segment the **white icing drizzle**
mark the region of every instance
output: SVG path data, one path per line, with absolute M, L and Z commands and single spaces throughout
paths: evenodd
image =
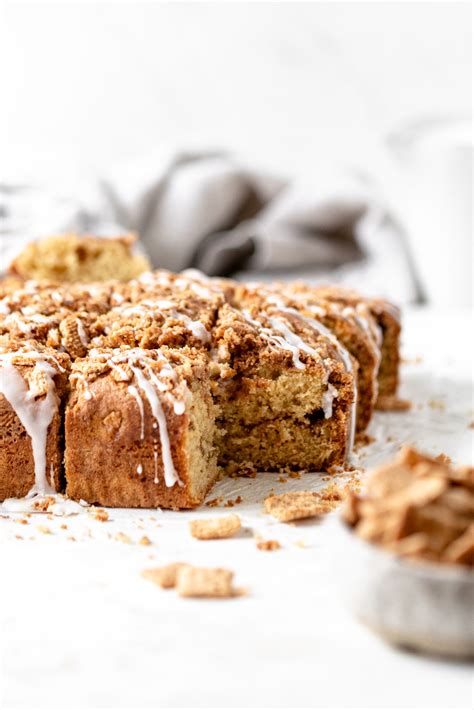
M 121 294 L 117 292 L 113 292 L 115 293 L 112 293 L 112 298 L 115 303 L 119 304 L 123 302 L 124 300 L 124 296 Z
M 358 395 L 357 386 L 357 380 L 350 354 L 331 331 L 319 321 L 315 319 L 302 314 L 294 308 L 286 307 L 280 298 L 275 295 L 266 296 L 271 304 L 272 303 L 281 311 L 292 315 L 307 323 L 313 329 L 319 332 L 329 340 L 336 350 L 347 372 L 352 375 L 353 387 L 353 398 L 349 420 L 348 439 L 346 446 L 346 461 L 350 458 L 355 439 L 357 411 L 357 399 Z M 326 412 L 330 412 L 330 416 L 332 416 L 332 404 L 334 399 L 338 393 L 332 385 L 328 382 L 328 389 L 323 398 L 323 410 L 327 419 Z M 318 306 L 314 306 L 314 311 L 321 310 Z
M 11 311 L 10 307 L 8 304 L 8 299 L 9 298 L 5 297 L 4 298 L 0 300 L 0 314 L 3 315 L 8 315 Z
M 333 403 L 334 399 L 338 396 L 338 390 L 330 383 L 328 383 L 328 387 L 326 391 L 323 395 L 322 404 L 322 410 L 323 408 L 325 418 L 328 419 L 332 417 L 332 413 Z
M 8 513 L 18 513 L 49 514 L 62 517 L 75 515 L 84 512 L 84 508 L 90 505 L 82 500 L 80 504 L 60 494 L 54 493 L 50 493 L 47 495 L 35 495 L 31 497 L 5 499 L 0 505 L 0 511 Z M 49 501 L 47 506 L 40 505 L 52 497 L 54 502 Z
M 175 483 L 180 482 L 173 462 L 166 417 L 159 398 L 153 385 L 145 376 L 140 368 L 136 366 L 130 365 L 139 386 L 145 394 L 149 403 L 154 419 L 158 424 L 161 443 L 163 467 L 165 483 L 168 487 L 172 487 Z M 157 480 L 156 458 L 155 460 L 155 484 Z
M 155 279 L 155 275 L 150 271 L 146 271 L 139 275 L 138 279 L 135 281 L 137 281 L 144 284 L 150 285 L 154 283 Z
M 36 399 L 38 394 L 33 388 L 29 388 L 27 383 L 12 363 L 12 360 L 19 357 L 24 358 L 28 357 L 29 353 L 9 353 L 0 355 L 0 391 L 10 404 L 31 440 L 34 463 L 34 470 L 35 480 L 33 486 L 27 495 L 27 499 L 36 495 L 46 495 L 56 492 L 47 480 L 46 467 L 46 450 L 48 429 L 58 408 L 58 399 L 53 378 L 57 372 L 41 353 L 35 353 L 36 363 L 33 372 L 41 372 L 46 382 L 47 389 L 46 396 Z
M 283 335 L 286 348 L 292 352 L 294 365 L 299 369 L 304 369 L 305 365 L 301 361 L 299 356 L 301 351 L 311 355 L 319 357 L 317 352 L 309 346 L 295 333 L 291 331 L 288 327 L 281 319 L 274 317 L 267 317 L 272 327 Z
M 51 291 L 51 297 L 53 301 L 57 304 L 61 304 L 63 301 L 63 297 L 61 293 L 57 291 L 53 291 L 52 293 Z
M 34 330 L 36 326 L 46 324 L 52 324 L 54 319 L 40 314 L 32 314 L 32 315 L 22 312 L 22 316 L 18 313 L 12 313 L 6 316 L 5 321 L 6 324 L 13 324 L 24 334 L 31 334 Z M 26 309 L 22 309 L 24 312 Z
M 7 353 L 0 353 L 0 363 L 5 362 L 11 362 L 14 360 L 19 358 L 24 359 L 30 359 L 41 362 L 51 360 L 55 365 L 59 372 L 65 372 L 65 370 L 54 356 L 48 353 L 43 353 L 36 351 L 29 351 L 25 350 L 23 351 L 19 351 Z
M 140 462 L 137 466 L 136 471 L 139 476 L 141 476 L 143 472 L 143 466 Z
M 352 375 L 353 387 L 353 398 L 350 415 L 348 438 L 346 449 L 346 459 L 349 460 L 351 454 L 355 439 L 357 412 L 357 402 L 358 396 L 357 379 L 352 360 L 350 354 L 342 345 L 333 333 L 320 322 L 310 317 L 303 315 L 294 309 L 290 308 L 283 308 L 282 310 L 296 316 L 321 333 L 331 342 L 338 353 L 341 360 L 347 372 Z
M 299 359 L 300 349 L 295 341 L 290 342 L 283 337 L 275 334 L 271 329 L 264 326 L 260 321 L 253 319 L 248 311 L 243 309 L 241 312 L 245 319 L 252 325 L 258 329 L 258 333 L 267 341 L 270 346 L 282 349 L 291 353 L 294 365 L 298 369 L 304 369 L 306 365 Z M 284 332 L 288 330 L 289 335 L 297 337 L 287 329 L 282 322 L 278 318 L 273 320 L 278 321 L 279 329 L 273 324 L 274 329 Z M 314 351 L 301 341 L 305 347 L 311 349 L 311 353 L 317 355 L 316 351 Z
M 154 454 L 154 482 L 156 485 L 159 481 L 158 474 L 158 454 L 157 449 L 155 443 L 153 452 Z
M 201 321 L 197 320 L 193 320 L 185 314 L 176 310 L 176 303 L 169 300 L 160 300 L 152 301 L 148 299 L 135 305 L 120 309 L 121 315 L 140 315 L 152 317 L 158 314 L 164 316 L 167 311 L 167 315 L 183 323 L 187 330 L 195 337 L 205 343 L 210 342 L 210 334 Z
M 190 318 L 184 314 L 178 313 L 176 311 L 172 311 L 172 316 L 180 320 L 192 334 L 195 337 L 205 343 L 210 342 L 210 334 L 201 321 L 197 320 L 194 321 Z
M 151 366 L 158 361 L 150 357 L 150 353 L 140 348 L 134 348 L 129 351 L 112 354 L 91 350 L 90 357 L 105 360 L 109 367 L 119 372 L 122 381 L 129 381 L 130 378 L 118 363 L 127 363 L 138 386 L 129 385 L 128 390 L 137 402 L 142 420 L 141 438 L 144 439 L 144 406 L 140 389 L 148 402 L 154 419 L 152 427 L 159 430 L 165 484 L 170 487 L 176 484 L 182 485 L 173 463 L 167 420 L 157 391 L 166 393 L 172 403 L 176 414 L 183 414 L 185 410 L 185 399 L 177 400 L 169 391 L 176 380 L 176 372 L 160 350 L 152 351 L 162 364 L 159 372 L 155 372 Z M 158 482 L 157 453 L 156 443 L 154 447 L 155 471 L 155 482 Z M 187 388 L 184 382 L 185 390 L 186 395 Z
M 87 347 L 89 343 L 89 339 L 88 338 L 83 324 L 80 318 L 76 318 L 77 330 L 81 343 L 84 347 Z
M 187 283 L 182 279 L 177 280 L 176 283 L 181 282 L 179 285 L 187 285 L 199 296 L 205 299 L 209 298 L 211 296 L 212 292 L 221 291 L 220 287 L 218 287 L 212 279 L 202 272 L 196 269 L 189 268 L 181 272 L 181 276 L 190 281 Z
M 82 383 L 84 390 L 84 397 L 87 401 L 93 398 L 92 392 L 90 391 L 89 386 L 88 380 L 82 372 L 73 372 L 70 376 L 70 381 L 77 380 Z

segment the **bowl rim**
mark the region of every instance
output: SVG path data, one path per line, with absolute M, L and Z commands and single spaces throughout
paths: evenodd
M 474 584 L 474 571 L 460 565 L 435 563 L 430 561 L 422 561 L 407 559 L 376 544 L 362 539 L 356 535 L 351 527 L 342 517 L 341 512 L 333 518 L 337 529 L 340 533 L 351 545 L 355 545 L 369 554 L 387 562 L 390 562 L 405 572 L 424 577 L 433 579 Z

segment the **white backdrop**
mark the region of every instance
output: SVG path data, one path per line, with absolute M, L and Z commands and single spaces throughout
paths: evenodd
M 136 158 L 161 145 L 226 147 L 286 174 L 298 174 L 325 159 L 366 164 L 375 158 L 379 139 L 398 122 L 419 114 L 464 113 L 470 109 L 471 47 L 470 3 L 359 3 L 200 3 L 5 3 L 1 12 L 0 41 L 1 108 L 0 113 L 0 169 L 10 175 L 26 171 L 67 172 L 102 168 L 122 159 Z
M 78 177 L 125 175 L 133 162 L 142 170 L 145 158 L 184 149 L 223 149 L 234 152 L 244 161 L 286 177 L 309 178 L 317 188 L 327 162 L 372 173 L 405 224 L 429 299 L 440 304 L 468 304 L 472 281 L 472 242 L 471 223 L 472 144 L 461 156 L 435 152 L 428 161 L 404 166 L 405 174 L 386 145 L 385 136 L 405 122 L 424 117 L 470 116 L 472 97 L 472 11 L 470 2 L 140 2 L 0 2 L 0 182 L 65 183 L 71 181 L 73 195 Z

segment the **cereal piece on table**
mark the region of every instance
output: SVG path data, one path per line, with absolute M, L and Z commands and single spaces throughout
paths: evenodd
M 265 512 L 276 518 L 281 522 L 289 522 L 295 520 L 308 518 L 326 514 L 331 510 L 331 506 L 326 502 L 322 502 L 320 497 L 317 492 L 305 491 L 299 491 L 273 495 L 265 499 L 264 504 Z
M 178 563 L 172 563 L 162 567 L 145 569 L 141 573 L 144 578 L 151 581 L 164 589 L 175 588 L 178 573 L 181 569 L 187 566 L 185 563 L 176 562 Z
M 412 403 L 408 400 L 401 399 L 394 395 L 379 396 L 376 404 L 376 409 L 380 411 L 394 412 L 401 411 L 406 411 L 412 408 Z
M 197 520 L 192 520 L 189 524 L 190 531 L 192 536 L 200 540 L 219 539 L 229 538 L 236 534 L 241 528 L 241 522 L 238 515 L 233 514 L 216 518 Z
M 262 540 L 257 542 L 256 546 L 259 550 L 268 551 L 272 551 L 276 550 L 281 549 L 281 544 L 276 540 Z
M 101 522 L 105 522 L 109 520 L 109 515 L 107 511 L 101 508 L 97 508 L 99 509 L 92 509 L 91 513 L 93 517 L 97 520 Z
M 177 593 L 183 597 L 196 597 L 223 598 L 235 596 L 232 583 L 234 574 L 232 571 L 221 568 L 203 568 L 188 566 L 182 566 L 178 571 L 176 581 L 176 585 Z

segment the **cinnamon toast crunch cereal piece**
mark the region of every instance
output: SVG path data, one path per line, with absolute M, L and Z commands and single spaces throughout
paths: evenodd
M 233 514 L 216 518 L 200 520 L 192 520 L 189 524 L 190 531 L 192 536 L 200 540 L 219 539 L 229 538 L 236 534 L 241 528 L 241 521 L 238 515 Z
M 276 518 L 281 522 L 289 522 L 295 520 L 308 518 L 326 514 L 331 510 L 331 506 L 326 502 L 322 501 L 317 492 L 305 491 L 298 491 L 272 495 L 265 499 L 264 504 L 265 512 Z
M 183 566 L 178 571 L 176 582 L 177 593 L 182 597 L 215 598 L 225 598 L 235 596 L 232 582 L 233 582 L 234 573 L 229 570 L 221 568 L 204 568 L 188 566 Z
M 162 567 L 152 568 L 143 570 L 141 574 L 146 579 L 151 581 L 164 589 L 174 588 L 176 585 L 177 575 L 180 570 L 187 566 L 185 563 L 176 562 L 178 563 L 172 563 Z

